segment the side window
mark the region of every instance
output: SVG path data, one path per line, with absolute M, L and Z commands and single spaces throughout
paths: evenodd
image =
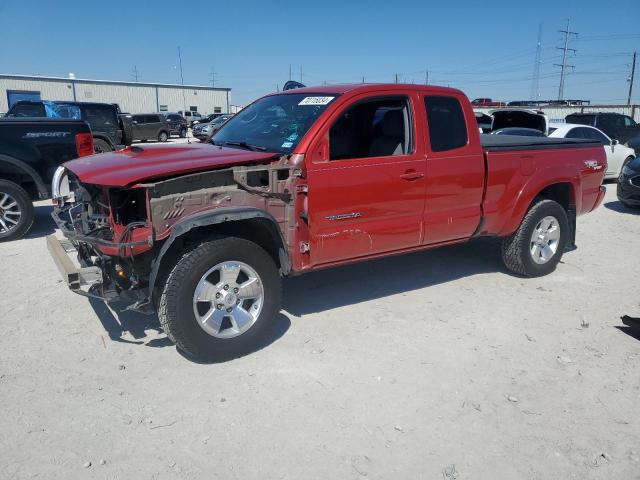
M 132 117 L 132 121 L 134 121 L 138 123 L 139 124 L 143 124 L 144 122 L 144 116 L 140 115 L 135 115 Z
M 446 151 L 462 147 L 467 144 L 467 129 L 462 109 L 458 100 L 452 97 L 438 96 L 428 96 L 424 98 L 425 104 L 431 150 L 434 152 Z
M 330 160 L 335 160 L 405 155 L 412 150 L 410 119 L 407 97 L 385 97 L 365 100 L 349 107 L 338 117 L 331 127 L 329 132 Z
M 110 106 L 102 105 L 91 105 L 82 107 L 84 115 L 84 119 L 90 124 L 92 130 L 105 129 L 110 130 L 117 127 L 118 123 L 115 109 Z
M 627 127 L 632 127 L 636 125 L 636 123 L 632 118 L 628 116 L 625 116 L 623 117 L 624 121 L 624 125 Z
M 566 138 L 575 139 L 582 139 L 586 138 L 584 135 L 584 130 L 587 130 L 585 129 L 580 127 L 578 128 L 574 128 L 569 131 L 566 135 Z
M 588 128 L 590 129 L 585 129 L 586 131 L 584 133 L 586 138 L 592 139 L 597 141 L 604 145 L 610 145 L 610 142 L 606 136 L 597 130 Z

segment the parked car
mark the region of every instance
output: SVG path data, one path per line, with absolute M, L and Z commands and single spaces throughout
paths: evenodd
M 93 154 L 93 139 L 88 124 L 80 120 L 29 118 L 2 118 L 0 122 L 0 241 L 14 240 L 22 237 L 28 232 L 33 222 L 34 212 L 32 201 L 50 198 L 50 189 L 56 169 L 61 164 L 76 157 Z
M 169 131 L 170 135 L 177 135 L 182 138 L 186 137 L 188 129 L 188 125 L 187 121 L 181 114 L 173 112 L 163 112 L 170 129 Z
M 587 112 L 585 113 L 577 113 L 571 114 L 565 117 L 566 123 L 588 125 L 599 129 L 612 139 L 618 140 L 621 143 L 627 143 L 631 138 L 640 136 L 640 124 L 636 123 L 630 116 L 612 112 Z
M 617 196 L 620 202 L 624 205 L 631 208 L 640 208 L 640 157 L 635 157 L 624 164 L 618 180 L 617 189 Z
M 170 127 L 166 118 L 161 114 L 154 113 L 150 114 L 138 114 L 132 115 L 132 140 L 138 140 L 144 142 L 148 140 L 156 140 L 162 142 L 166 142 L 170 134 Z
M 184 111 L 186 112 L 179 111 L 178 113 L 182 115 L 186 120 L 189 127 L 191 127 L 194 122 L 198 122 L 202 120 L 203 117 L 199 112 L 195 111 Z
M 93 137 L 94 151 L 98 153 L 112 151 L 125 145 L 123 138 L 123 127 L 118 116 L 120 110 L 116 104 L 64 101 L 17 101 L 7 113 L 5 117 L 33 117 L 62 118 L 84 120 L 89 124 Z
M 220 113 L 213 113 L 206 116 L 201 117 L 200 119 L 196 120 L 193 121 L 193 124 L 200 124 L 209 123 L 220 116 L 224 115 L 226 114 Z
M 193 135 L 195 137 L 202 141 L 208 141 L 222 126 L 232 115 L 227 114 L 219 116 L 207 123 L 201 123 L 194 125 L 192 129 Z
M 494 101 L 490 98 L 477 98 L 473 100 L 472 100 L 471 104 L 475 107 L 502 107 L 506 105 L 505 102 L 495 101 Z
M 543 137 L 546 135 L 542 131 L 535 129 L 530 128 L 510 127 L 502 128 L 491 132 L 491 134 L 496 135 L 509 135 L 526 136 Z
M 613 140 L 600 130 L 586 125 L 556 123 L 558 124 L 551 124 L 549 137 L 554 138 L 586 139 L 596 141 L 605 146 L 605 150 L 607 161 L 607 167 L 605 175 L 605 179 L 614 179 L 619 177 L 623 164 L 636 157 L 633 149 L 621 144 L 619 144 L 617 140 Z
M 489 113 L 493 119 L 491 127 L 493 131 L 508 128 L 525 128 L 538 130 L 545 135 L 548 133 L 548 119 L 545 113 L 539 110 L 522 108 L 505 108 L 490 111 Z
M 502 237 L 502 258 L 507 268 L 520 275 L 534 277 L 551 273 L 575 238 L 576 216 L 590 212 L 600 204 L 606 191 L 601 185 L 606 162 L 603 146 L 596 141 L 491 135 L 479 135 L 471 104 L 460 90 L 430 86 L 390 84 L 357 84 L 302 88 L 265 96 L 236 114 L 215 136 L 212 143 L 135 147 L 125 151 L 68 162 L 55 177 L 80 189 L 82 196 L 59 190 L 54 216 L 63 234 L 77 247 L 77 252 L 65 252 L 56 236 L 47 237 L 48 247 L 66 283 L 74 291 L 130 303 L 132 310 L 156 309 L 165 332 L 186 354 L 203 359 L 230 358 L 256 349 L 280 308 L 281 277 L 364 260 L 462 242 L 481 236 Z M 68 256 L 78 255 L 82 268 L 70 265 Z

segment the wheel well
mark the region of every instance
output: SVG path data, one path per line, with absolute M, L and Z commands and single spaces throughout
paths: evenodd
M 18 185 L 28 192 L 33 199 L 39 198 L 39 193 L 38 186 L 35 179 L 28 173 L 24 170 L 17 166 L 7 162 L 0 161 L 0 178 L 14 183 Z
M 572 185 L 569 183 L 556 183 L 546 187 L 538 194 L 534 200 L 534 203 L 540 197 L 553 200 L 562 205 L 565 210 L 568 210 L 571 205 L 575 205 L 575 199 Z
M 242 238 L 255 243 L 264 249 L 272 258 L 283 274 L 289 273 L 290 263 L 277 226 L 267 218 L 256 217 L 234 221 L 226 221 L 221 223 L 205 225 L 193 228 L 176 239 L 161 258 L 154 284 L 154 291 L 160 288 L 169 272 L 180 259 L 185 252 L 194 248 L 203 241 L 218 237 L 228 236 Z M 284 253 L 281 258 L 281 251 Z

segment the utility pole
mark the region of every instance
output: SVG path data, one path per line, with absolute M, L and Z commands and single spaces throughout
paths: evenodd
M 560 82 L 559 88 L 558 101 L 563 99 L 564 92 L 565 72 L 566 68 L 575 68 L 575 66 L 566 64 L 567 51 L 571 51 L 575 54 L 577 50 L 568 47 L 569 39 L 570 35 L 578 36 L 578 33 L 570 31 L 569 27 L 570 23 L 570 19 L 567 19 L 567 25 L 566 30 L 559 30 L 559 33 L 565 33 L 564 47 L 555 47 L 558 49 L 563 51 L 562 64 L 554 64 L 557 66 L 561 67 Z
M 395 82 L 397 85 L 398 81 L 398 73 L 396 73 L 395 76 Z
M 137 68 L 138 67 L 134 65 L 134 68 L 132 74 L 133 78 L 136 83 L 139 81 L 139 73 Z
M 300 83 L 303 83 L 303 74 L 302 65 L 300 65 Z
M 186 115 L 186 103 L 183 74 L 182 64 L 181 53 L 181 49 L 179 45 L 178 47 L 179 63 L 180 72 L 181 84 L 183 88 L 181 89 L 182 91 L 183 105 L 183 115 Z
M 293 79 L 292 78 L 292 75 L 291 64 L 289 64 L 289 80 Z
M 629 79 L 629 84 L 630 82 L 629 88 L 627 105 L 630 105 L 631 103 L 634 79 L 636 60 L 636 51 L 634 51 L 633 56 L 631 71 L 631 75 Z
M 363 74 L 362 79 L 362 83 L 365 83 L 365 78 Z
M 535 101 L 539 100 L 539 78 L 540 74 L 541 54 L 542 27 L 542 25 L 540 22 L 538 30 L 538 36 L 536 49 L 536 53 L 534 63 L 534 67 L 530 97 L 530 101 Z
M 429 83 L 429 70 L 427 70 L 429 69 L 425 70 L 425 85 L 428 85 Z
M 215 87 L 216 75 L 215 68 L 212 64 L 211 74 L 210 72 L 211 80 L 211 85 L 213 89 Z

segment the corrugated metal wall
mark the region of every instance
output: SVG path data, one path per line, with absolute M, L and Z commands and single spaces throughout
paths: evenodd
M 119 104 L 122 111 L 133 113 L 145 113 L 158 111 L 161 105 L 166 106 L 166 111 L 180 111 L 194 107 L 202 114 L 208 114 L 216 111 L 227 112 L 229 99 L 225 90 L 215 90 L 195 87 L 167 86 L 103 83 L 84 80 L 46 79 L 26 79 L 6 78 L 0 77 L 0 113 L 8 111 L 8 103 L 7 90 L 40 92 L 41 100 L 74 100 L 74 87 L 76 101 L 115 103 Z
M 41 91 L 41 99 L 69 100 L 73 100 L 73 89 L 70 81 L 49 81 L 45 82 L 38 80 L 28 80 L 5 78 L 0 78 L 0 112 L 5 112 L 9 109 L 8 104 L 7 90 Z

